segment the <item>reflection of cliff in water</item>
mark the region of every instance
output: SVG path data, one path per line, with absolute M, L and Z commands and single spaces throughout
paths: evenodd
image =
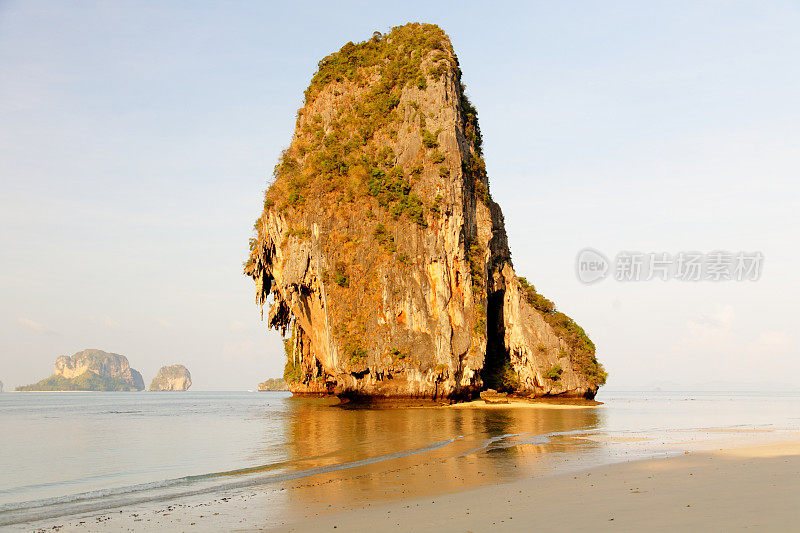
M 298 469 L 316 468 L 380 458 L 374 462 L 306 477 L 289 484 L 296 491 L 291 499 L 301 507 L 316 502 L 338 506 L 411 494 L 420 496 L 454 490 L 462 490 L 483 484 L 507 481 L 543 472 L 574 452 L 586 453 L 600 450 L 599 443 L 573 438 L 563 433 L 591 431 L 600 425 L 602 413 L 597 409 L 491 409 L 405 408 L 366 410 L 347 410 L 335 407 L 332 400 L 293 399 L 289 401 L 292 411 L 287 418 L 288 458 Z

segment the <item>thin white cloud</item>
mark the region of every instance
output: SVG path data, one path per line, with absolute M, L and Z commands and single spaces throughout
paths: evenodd
M 231 321 L 229 327 L 229 331 L 234 332 L 241 332 L 245 331 L 246 327 L 245 323 L 239 321 L 233 320 L 235 321 Z
M 714 312 L 700 315 L 694 320 L 689 322 L 691 324 L 695 326 L 704 326 L 717 329 L 729 329 L 731 328 L 736 317 L 736 313 L 734 307 L 730 305 L 725 306 L 718 306 Z
M 52 331 L 41 323 L 40 323 L 25 317 L 18 317 L 17 322 L 22 326 L 38 333 L 48 333 Z
M 736 318 L 736 312 L 732 305 L 718 306 L 714 312 L 700 315 L 694 319 L 687 321 L 687 335 L 681 340 L 686 347 L 705 348 L 715 351 L 728 346 L 733 342 L 734 334 L 733 326 Z
M 764 331 L 756 338 L 746 345 L 747 351 L 752 355 L 758 357 L 773 357 L 789 353 L 795 346 L 794 338 L 791 334 L 784 331 Z
M 240 360 L 258 361 L 268 357 L 270 353 L 266 339 L 258 339 L 257 341 L 249 340 L 244 340 L 225 343 L 222 348 L 222 354 L 225 359 L 234 360 Z
M 103 317 L 89 316 L 88 319 L 89 323 L 96 327 L 103 327 L 109 329 L 120 329 L 120 323 L 116 320 L 112 318 L 107 315 L 101 316 Z
M 158 325 L 166 329 L 170 329 L 174 327 L 174 324 L 169 321 L 165 319 L 158 319 L 157 321 Z
M 693 357 L 695 361 L 695 371 L 699 375 L 713 376 L 719 378 L 744 381 L 754 368 L 766 361 L 788 360 L 796 348 L 795 338 L 787 331 L 775 330 L 763 330 L 759 333 L 742 327 L 746 320 L 737 321 L 737 313 L 733 306 L 727 305 L 717 307 L 713 312 L 702 314 L 686 323 L 686 333 L 678 344 L 679 353 Z

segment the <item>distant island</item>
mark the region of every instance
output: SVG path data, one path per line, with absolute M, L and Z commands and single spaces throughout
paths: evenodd
M 87 349 L 70 356 L 61 356 L 56 359 L 54 367 L 54 374 L 34 384 L 16 387 L 16 391 L 139 391 L 144 390 L 144 382 L 140 373 L 131 367 L 128 360 L 125 356 L 96 349 Z
M 164 366 L 160 368 L 156 376 L 152 381 L 149 390 L 152 391 L 185 391 L 189 389 L 192 384 L 191 375 L 187 368 L 179 363 L 171 366 Z
M 270 378 L 258 384 L 258 391 L 288 391 L 289 389 L 288 385 L 283 378 Z

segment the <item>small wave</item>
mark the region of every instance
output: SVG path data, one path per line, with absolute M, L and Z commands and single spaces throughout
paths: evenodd
M 520 433 L 499 435 L 487 439 L 479 446 L 468 450 L 458 455 L 458 457 L 464 457 L 478 452 L 485 451 L 490 452 L 493 450 L 497 450 L 516 447 L 516 446 L 532 444 L 537 445 L 542 445 L 550 443 L 553 438 L 558 437 L 594 434 L 598 430 L 588 430 L 580 429 L 578 430 L 557 431 L 542 434 Z
M 315 475 L 359 467 L 435 450 L 451 444 L 460 437 L 449 439 L 432 443 L 426 446 L 359 460 L 255 477 L 201 488 L 191 488 L 199 483 L 221 477 L 246 475 L 292 466 L 293 462 L 284 462 L 211 473 L 189 476 L 116 488 L 104 489 L 50 498 L 0 505 L 0 526 L 50 518 L 81 512 L 88 512 L 164 499 L 192 496 L 209 492 L 230 490 L 294 480 Z M 184 490 L 168 490 L 185 486 Z

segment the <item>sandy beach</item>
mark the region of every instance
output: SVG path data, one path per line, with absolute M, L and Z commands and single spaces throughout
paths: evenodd
M 480 399 L 452 404 L 445 407 L 452 409 L 505 409 L 509 408 L 522 409 L 593 409 L 603 406 L 602 402 L 587 400 L 576 400 L 569 402 L 563 400 L 559 401 L 555 401 L 544 399 L 535 400 L 515 398 L 511 397 L 507 399 L 507 403 L 488 403 Z
M 683 530 L 726 531 L 751 528 L 779 531 L 798 530 L 800 522 L 800 442 L 795 441 L 748 448 L 736 448 L 709 453 L 689 453 L 684 456 L 611 465 L 572 474 L 560 475 L 547 479 L 532 479 L 429 499 L 400 502 L 380 507 L 306 518 L 277 529 L 281 531 L 320 531 L 336 529 L 343 531 L 518 531 L 549 524 L 563 531 L 589 530 L 612 531 L 668 531 Z
M 334 505 L 323 500 L 308 500 L 303 508 L 277 522 L 268 519 L 265 511 L 275 504 L 275 495 L 255 489 L 139 506 L 38 524 L 36 528 L 66 531 L 177 530 L 190 531 L 252 531 L 263 530 L 290 531 L 451 531 L 522 530 L 549 524 L 561 530 L 639 531 L 645 529 L 660 531 L 683 529 L 715 531 L 750 528 L 778 531 L 796 530 L 800 523 L 800 442 L 797 438 L 754 446 L 725 448 L 709 452 L 687 452 L 681 456 L 619 463 L 568 473 L 528 478 L 510 483 L 486 485 L 480 488 L 434 495 L 412 494 L 385 502 Z M 308 484 L 280 490 L 288 499 L 295 490 L 298 496 Z M 31 530 L 30 524 L 18 528 Z

